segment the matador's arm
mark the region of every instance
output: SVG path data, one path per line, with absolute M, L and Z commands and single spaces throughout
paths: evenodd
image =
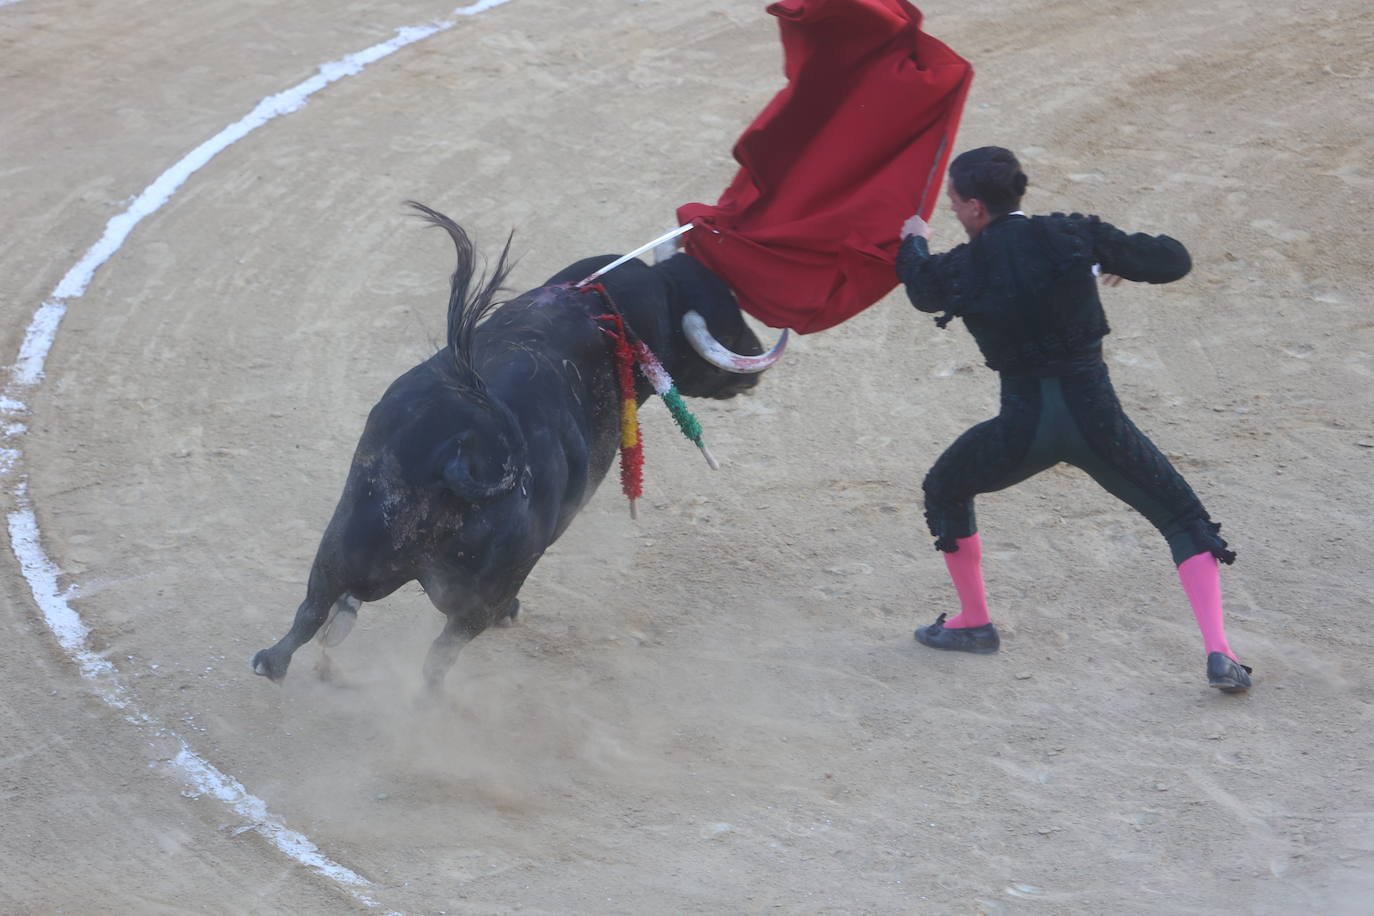
M 1180 242 L 1166 235 L 1153 236 L 1143 233 L 1129 234 L 1094 217 L 1078 217 L 1085 222 L 1093 247 L 1093 255 L 1103 274 L 1115 275 L 1127 280 L 1157 284 L 1175 281 L 1186 275 L 1191 269 L 1191 259 L 1187 250 Z
M 909 299 L 916 308 L 924 312 L 940 312 L 948 309 L 952 299 L 952 292 L 949 283 L 940 270 L 941 262 L 948 255 L 933 255 L 929 252 L 927 240 L 920 235 L 911 234 L 904 239 L 899 249 L 896 264 L 896 270 L 898 277 L 904 285 Z

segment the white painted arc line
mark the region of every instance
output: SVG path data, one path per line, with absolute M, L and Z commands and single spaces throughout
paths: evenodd
M 269 812 L 264 801 L 249 793 L 241 783 L 219 770 L 194 751 L 184 739 L 137 709 L 126 688 L 120 683 L 115 666 L 92 650 L 88 642 L 89 628 L 69 603 L 69 593 L 59 588 L 60 571 L 42 549 L 35 516 L 22 482 L 14 494 L 20 507 L 7 515 L 11 545 L 33 596 L 63 651 L 78 664 L 82 677 L 94 682 L 98 698 L 123 713 L 126 721 L 176 741 L 180 749 L 172 764 L 186 783 L 200 794 L 210 794 L 250 822 L 251 826 L 281 852 L 314 871 L 342 885 L 358 900 L 371 908 L 379 905 L 356 889 L 373 886 L 370 881 L 323 855 L 309 838 L 286 827 Z
M 336 883 L 362 904 L 374 908 L 380 905 L 358 889 L 373 886 L 367 879 L 324 856 L 309 838 L 284 826 L 255 795 L 195 752 L 185 740 L 135 708 L 113 665 L 92 650 L 87 640 L 89 629 L 59 586 L 61 571 L 42 549 L 40 532 L 24 479 L 11 490 L 18 507 L 7 515 L 11 548 L 44 619 L 65 653 L 77 664 L 82 677 L 95 682 L 100 700 L 125 713 L 126 721 L 175 740 L 181 749 L 172 763 L 189 786 L 228 805 L 283 854 Z M 437 21 L 425 26 L 398 28 L 396 38 L 320 66 L 319 73 L 295 87 L 265 98 L 248 115 L 216 134 L 160 175 L 125 211 L 110 220 L 100 240 L 70 269 L 32 318 L 0 402 L 0 413 L 15 416 L 28 413 L 21 396 L 43 379 L 43 368 L 66 310 L 65 300 L 82 297 L 97 270 L 119 250 L 137 224 L 162 207 L 178 188 L 222 150 L 276 117 L 298 110 L 309 96 L 408 45 L 453 26 L 455 21 Z M 17 467 L 23 453 L 19 448 L 0 447 L 0 478 Z M 451 12 L 455 16 L 472 16 L 510 1 L 481 0 Z M 6 423 L 2 436 L 7 445 L 16 445 L 28 428 L 21 423 Z M 1 7 L 21 0 L 0 0 Z
M 28 327 L 11 381 L 27 388 L 39 380 L 57 329 L 66 311 L 62 300 L 83 296 L 97 270 L 118 250 L 138 223 L 162 207 L 185 181 L 226 148 L 275 118 L 299 110 L 309 97 L 339 79 L 359 73 L 367 65 L 456 24 L 452 19 L 419 26 L 398 28 L 396 37 L 321 66 L 318 73 L 300 84 L 261 100 L 249 114 L 220 131 L 166 170 L 121 213 L 109 220 L 102 236 L 66 274 Z M 454 10 L 452 15 L 476 15 L 510 0 L 481 0 L 477 3 Z
M 70 605 L 58 582 L 60 570 L 44 553 L 39 542 L 39 530 L 34 513 L 28 502 L 25 485 L 21 483 L 15 493 L 21 507 L 8 515 L 11 548 L 20 564 L 21 570 L 49 628 L 66 654 L 77 664 L 83 677 L 98 681 L 115 678 L 116 672 L 112 663 L 90 651 L 87 641 L 90 629 Z M 117 708 L 123 708 L 125 704 L 115 693 L 110 699 Z

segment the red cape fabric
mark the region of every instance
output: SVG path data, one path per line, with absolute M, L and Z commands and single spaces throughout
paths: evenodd
M 741 168 L 715 207 L 693 202 L 677 209 L 680 225 L 691 221 L 697 227 L 686 236 L 685 249 L 719 275 L 734 290 L 743 309 L 769 326 L 810 334 L 839 324 L 881 299 L 896 285 L 895 265 L 901 223 L 916 211 L 928 219 L 935 206 L 973 72 L 969 63 L 920 29 L 923 14 L 905 0 L 783 0 L 766 8 L 779 20 L 788 82 L 739 139 L 733 153 Z

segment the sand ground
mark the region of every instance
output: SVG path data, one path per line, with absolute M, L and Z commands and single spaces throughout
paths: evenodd
M 530 578 L 523 626 L 487 633 L 465 650 L 440 709 L 414 710 L 420 657 L 441 622 L 415 587 L 368 607 L 338 656 L 342 685 L 312 680 L 308 647 L 281 689 L 251 675 L 246 660 L 286 628 L 367 409 L 391 378 L 427 355 L 441 331 L 450 249 L 401 211 L 413 197 L 459 218 L 491 252 L 514 226 L 523 287 L 586 255 L 630 248 L 667 228 L 679 203 L 714 199 L 733 172 L 729 144 L 781 83 L 776 28 L 759 3 L 512 0 L 373 64 L 224 151 L 138 227 L 67 314 L 27 411 L 21 461 L 4 478 L 7 510 L 28 499 L 63 586 L 137 707 L 241 783 L 333 860 L 367 878 L 381 910 L 410 913 L 1374 914 L 1374 687 L 1369 676 L 1374 448 L 1374 261 L 1365 227 L 1374 197 L 1374 10 L 1355 0 L 1295 4 L 990 0 L 925 6 L 928 27 L 978 68 L 959 143 L 1017 148 L 1033 181 L 1028 210 L 1079 210 L 1186 241 L 1196 268 L 1182 283 L 1109 291 L 1109 362 L 1126 407 L 1186 474 L 1241 555 L 1224 574 L 1232 645 L 1256 670 L 1256 690 L 1237 699 L 1206 689 L 1197 633 L 1158 535 L 1075 470 L 1054 471 L 980 503 L 989 590 L 1005 644 L 997 657 L 944 657 L 913 644 L 911 630 L 954 602 L 918 507 L 921 475 L 949 440 L 995 409 L 995 382 L 961 328 L 941 332 L 894 295 L 843 327 L 801 339 L 751 397 L 695 406 L 724 469 L 712 474 L 656 407 L 646 410 L 648 496 L 636 523 L 608 484 Z M 33 313 L 114 216 L 171 164 L 258 103 L 337 59 L 453 9 L 430 0 L 323 3 L 25 0 L 0 7 L 0 360 L 13 361 Z M 0 618 L 0 913 L 367 913 L 357 898 L 274 849 L 245 819 L 177 778 L 166 732 L 124 720 L 57 645 L 8 550 Z M 942 211 L 935 247 L 957 243 L 958 225 Z

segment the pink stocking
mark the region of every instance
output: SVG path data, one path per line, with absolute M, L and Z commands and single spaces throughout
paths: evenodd
M 1221 588 L 1217 561 L 1210 552 L 1204 552 L 1187 559 L 1178 566 L 1179 578 L 1190 603 L 1203 637 L 1205 653 L 1220 652 L 1234 660 L 1235 656 L 1231 650 L 1224 632 Z
M 979 535 L 975 533 L 969 537 L 957 539 L 958 551 L 944 553 L 946 566 L 960 600 L 961 613 L 943 624 L 947 628 L 963 628 L 979 626 L 990 623 L 981 568 L 982 549 Z

